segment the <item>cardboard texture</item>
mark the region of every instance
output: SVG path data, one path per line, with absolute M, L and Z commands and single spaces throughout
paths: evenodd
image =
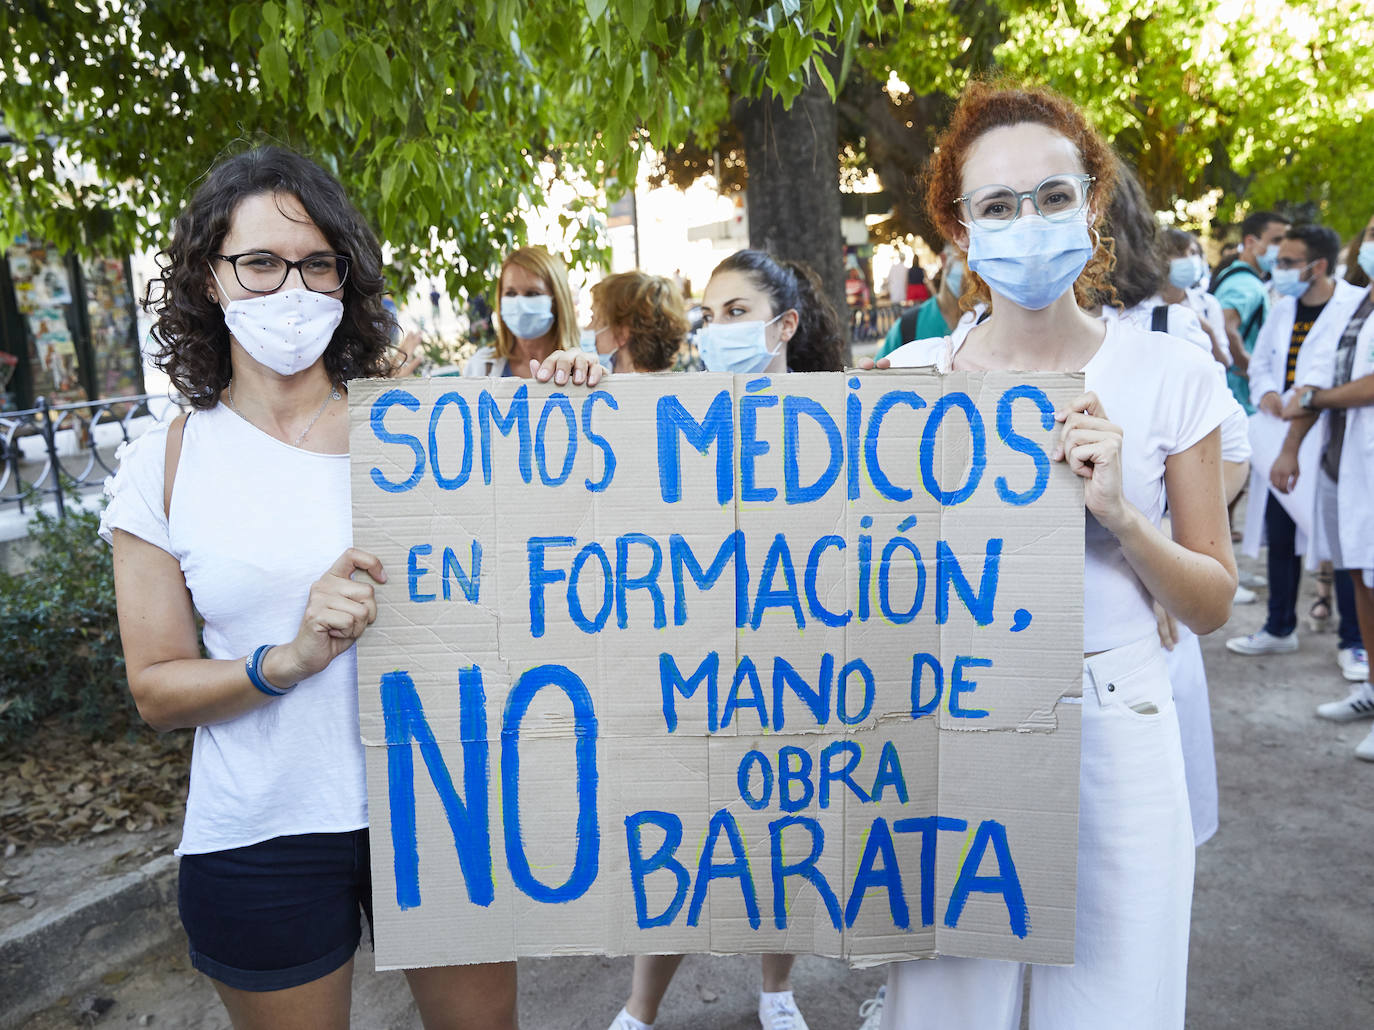
M 1073 954 L 1082 638 L 1083 499 L 1079 480 L 1047 457 L 1057 431 L 1046 414 L 1081 393 L 1081 375 L 937 374 L 921 371 L 771 376 L 683 375 L 614 377 L 595 391 L 557 389 L 516 379 L 359 381 L 350 390 L 354 544 L 381 557 L 390 578 L 377 591 L 379 618 L 358 643 L 359 701 L 370 797 L 377 966 L 385 969 L 563 954 L 793 952 L 841 956 L 856 964 L 947 954 L 1068 964 Z

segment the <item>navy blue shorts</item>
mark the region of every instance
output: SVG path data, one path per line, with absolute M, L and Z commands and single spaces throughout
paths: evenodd
M 369 831 L 364 829 L 342 833 L 320 833 L 277 837 L 254 845 L 223 851 L 181 857 L 178 896 L 180 915 L 190 943 L 190 957 L 193 967 L 230 987 L 248 991 L 272 991 L 298 986 L 321 978 L 343 966 L 355 954 L 361 939 L 360 912 L 372 923 Z

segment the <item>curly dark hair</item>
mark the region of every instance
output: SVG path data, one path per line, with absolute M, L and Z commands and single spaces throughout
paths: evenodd
M 1115 291 L 1117 304 L 1124 309 L 1132 308 L 1159 293 L 1167 278 L 1169 267 L 1168 245 L 1142 186 L 1131 167 L 1118 158 L 1116 170 L 1117 186 L 1107 210 L 1105 230 L 1111 233 L 1114 261 L 1109 280 Z M 1104 291 L 1098 296 L 1101 303 L 1111 303 L 1111 297 Z
M 157 316 L 152 331 L 159 348 L 153 360 L 196 409 L 212 408 L 231 379 L 230 340 L 222 309 L 205 288 L 210 257 L 218 252 L 239 203 L 250 197 L 268 193 L 294 196 L 335 251 L 349 257 L 349 272 L 343 288 L 344 316 L 324 355 L 325 369 L 336 386 L 351 378 L 386 376 L 389 366 L 386 351 L 394 322 L 382 305 L 384 284 L 379 243 L 338 182 L 312 161 L 283 147 L 264 146 L 231 157 L 214 167 L 176 220 L 170 244 L 158 256 L 161 275 L 149 282 L 143 305 Z
M 958 240 L 967 231 L 960 222 L 955 200 L 962 194 L 962 168 L 969 149 L 982 135 L 992 129 L 1029 122 L 1039 123 L 1062 134 L 1076 147 L 1086 172 L 1095 178 L 1089 198 L 1090 207 L 1100 212 L 1108 207 L 1115 188 L 1116 161 L 1114 153 L 1078 107 L 1060 94 L 1047 88 L 1024 86 L 1011 79 L 971 80 L 960 97 L 947 129 L 939 136 L 926 175 L 926 210 L 936 228 L 946 240 Z M 1074 286 L 1076 299 L 1082 307 L 1112 300 L 1114 296 L 1109 277 L 1114 262 L 1111 238 L 1104 235 Z M 972 269 L 964 278 L 960 307 L 970 311 L 978 302 L 991 303 L 990 290 Z
M 627 330 L 625 346 L 636 369 L 647 372 L 664 371 L 672 366 L 690 328 L 677 287 L 664 277 L 634 270 L 609 276 L 592 287 L 592 303 L 604 326 Z
M 765 251 L 746 249 L 732 254 L 719 264 L 712 274 L 733 271 L 747 274 L 755 285 L 769 296 L 773 315 L 796 309 L 798 316 L 797 330 L 788 342 L 787 361 L 789 371 L 843 371 L 845 347 L 840 321 L 816 272 L 804 262 L 776 259 Z

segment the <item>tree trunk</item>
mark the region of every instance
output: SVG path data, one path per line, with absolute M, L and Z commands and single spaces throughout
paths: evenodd
M 793 103 L 790 110 L 784 110 L 781 101 L 770 94 L 759 100 L 737 100 L 732 115 L 744 141 L 748 178 L 746 200 L 751 248 L 766 250 L 778 258 L 805 261 L 818 273 L 847 333 L 848 321 L 845 302 L 836 109 L 818 76 L 813 76 L 811 84 Z

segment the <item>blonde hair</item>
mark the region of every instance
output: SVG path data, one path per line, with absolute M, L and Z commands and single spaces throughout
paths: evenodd
M 649 372 L 662 371 L 671 367 L 690 327 L 678 288 L 666 278 L 636 270 L 608 276 L 592 287 L 592 298 L 598 317 L 607 328 L 627 330 L 625 346 L 636 369 Z
M 509 331 L 499 316 L 504 277 L 508 267 L 515 265 L 539 277 L 551 294 L 554 319 L 552 330 L 557 342 L 557 350 L 577 350 L 579 345 L 579 329 L 574 301 L 563 262 L 544 248 L 537 246 L 520 247 L 508 255 L 502 265 L 498 281 L 494 308 L 498 316 L 494 319 L 496 335 L 495 352 L 498 358 L 508 359 L 514 354 L 516 337 Z

